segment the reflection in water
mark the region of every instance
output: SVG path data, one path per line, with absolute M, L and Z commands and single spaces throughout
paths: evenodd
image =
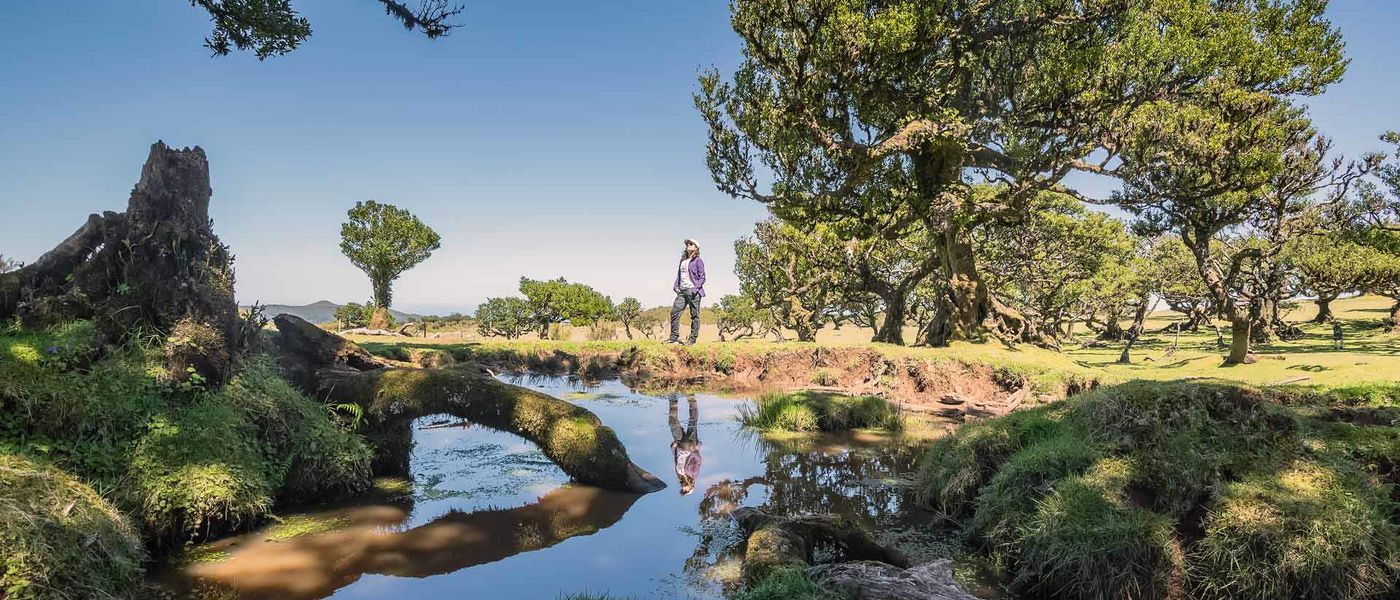
M 616 380 L 586 383 L 561 377 L 508 377 L 509 381 L 589 408 L 616 432 L 637 464 L 653 473 L 675 471 L 684 493 L 638 497 L 581 486 L 564 486 L 567 477 L 528 442 L 502 432 L 437 425 L 414 430 L 412 501 L 364 498 L 354 507 L 311 513 L 333 523 L 317 532 L 287 539 L 265 532 L 212 542 L 202 551 L 227 559 L 187 566 L 173 575 L 181 598 L 200 579 L 249 598 L 316 598 L 333 595 L 338 599 L 417 597 L 558 598 L 586 590 L 615 597 L 717 600 L 738 581 L 742 534 L 727 515 L 739 506 L 755 506 L 777 514 L 818 513 L 846 515 L 880 531 L 918 529 L 904 480 L 911 474 L 918 450 L 881 437 L 828 436 L 802 441 L 770 441 L 742 427 L 737 418 L 744 401 L 704 394 L 685 394 L 686 415 L 681 414 L 681 396 L 653 396 L 635 392 Z M 662 411 L 667 413 L 668 428 L 658 427 Z M 701 428 L 705 434 L 701 469 Z
M 574 536 L 590 534 L 618 522 L 640 495 L 572 485 L 555 489 L 533 504 L 517 508 L 471 512 L 450 512 L 424 525 L 399 532 L 390 529 L 407 517 L 406 513 L 382 507 L 359 507 L 324 516 L 346 520 L 347 525 L 330 532 L 296 537 L 274 543 L 255 543 L 231 550 L 231 556 L 223 561 L 193 565 L 184 573 L 190 580 L 237 592 L 243 598 L 321 598 L 369 573 L 421 578 L 451 572 L 551 546 Z
M 776 515 L 829 514 L 848 516 L 877 530 L 907 527 L 925 518 L 914 509 L 910 489 L 903 481 L 914 472 L 918 448 L 884 440 L 862 440 L 848 434 L 774 440 L 750 434 L 746 440 L 759 448 L 763 458 L 763 474 L 742 479 L 724 479 L 708 486 L 698 508 L 701 526 L 691 532 L 698 539 L 695 551 L 684 566 L 692 578 L 718 580 L 726 592 L 732 592 L 738 583 L 738 569 L 742 556 L 742 534 L 728 515 L 741 506 L 759 507 Z
M 689 412 L 688 426 L 682 429 L 678 416 L 678 398 L 673 394 L 668 401 L 669 424 L 672 435 L 671 447 L 675 472 L 678 477 L 681 495 L 688 495 L 694 490 L 695 480 L 698 475 L 702 459 L 700 452 L 701 448 L 697 430 L 698 416 L 697 400 L 693 394 L 687 394 Z

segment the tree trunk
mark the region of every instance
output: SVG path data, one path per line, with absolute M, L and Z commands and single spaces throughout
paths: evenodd
M 943 263 L 943 274 L 946 279 L 944 296 L 941 300 L 927 342 L 931 346 L 946 346 L 953 340 L 974 340 L 985 332 L 985 320 L 992 310 L 988 288 L 976 270 L 973 246 L 962 235 L 961 226 L 951 224 L 943 229 L 939 250 Z
M 883 321 L 876 330 L 871 342 L 888 343 L 898 345 L 904 345 L 902 332 L 906 318 L 906 299 L 903 293 L 897 292 L 881 298 L 885 304 L 886 309 L 883 317 Z
M 1248 315 L 1243 315 L 1231 319 L 1231 342 L 1229 354 L 1225 360 L 1225 364 L 1251 364 L 1257 361 L 1251 351 L 1251 327 L 1254 320 Z
M 1333 295 L 1331 296 L 1319 296 L 1314 302 L 1318 308 L 1317 314 L 1312 320 L 1313 323 L 1325 323 L 1335 319 L 1330 307 L 1330 302 L 1337 297 Z
M 623 323 L 626 336 L 628 340 L 634 339 L 633 334 L 630 328 L 630 324 L 625 320 Z M 721 341 L 725 341 L 722 339 L 721 337 Z
M 1149 307 L 1149 298 L 1142 298 L 1139 303 L 1135 311 L 1134 321 L 1127 333 L 1128 341 L 1123 350 L 1117 362 L 1121 364 L 1130 364 L 1130 351 L 1132 347 L 1139 338 L 1143 332 L 1145 320 Z

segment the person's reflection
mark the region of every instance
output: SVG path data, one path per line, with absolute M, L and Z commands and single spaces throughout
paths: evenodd
M 688 427 L 682 429 L 678 414 L 678 396 L 673 394 L 669 400 L 669 424 L 673 439 L 671 446 L 673 453 L 674 467 L 680 483 L 680 494 L 685 495 L 690 494 L 694 489 L 701 463 L 700 444 L 697 431 L 698 415 L 697 401 L 693 394 L 687 394 L 689 412 L 688 419 Z

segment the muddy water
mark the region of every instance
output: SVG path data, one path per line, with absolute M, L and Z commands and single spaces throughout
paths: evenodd
M 590 386 L 561 377 L 505 377 L 509 381 L 585 406 L 616 430 L 635 462 L 668 481 L 668 489 L 644 497 L 574 485 L 529 442 L 503 433 L 432 417 L 416 422 L 412 483 L 381 482 L 381 488 L 348 504 L 283 515 L 282 522 L 245 535 L 223 539 L 194 549 L 161 576 L 177 597 L 260 598 L 558 598 L 581 592 L 609 592 L 613 598 L 718 598 L 738 582 L 740 534 L 726 515 L 737 506 L 758 506 L 782 513 L 817 512 L 854 516 L 892 540 L 916 537 L 928 546 L 922 514 L 910 508 L 908 487 L 918 449 L 884 439 L 849 436 L 800 441 L 771 441 L 741 428 L 736 417 L 746 401 L 701 394 L 655 396 L 634 392 L 615 380 Z M 677 472 L 675 441 L 680 449 L 699 448 L 693 487 Z

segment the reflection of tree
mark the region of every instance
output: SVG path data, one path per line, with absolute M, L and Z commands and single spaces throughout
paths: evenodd
M 742 536 L 729 518 L 730 513 L 746 503 L 757 489 L 764 491 L 762 503 L 755 505 L 775 515 L 832 514 L 854 518 L 870 526 L 890 525 L 912 501 L 910 489 L 894 482 L 912 471 L 918 454 L 917 448 L 893 443 L 879 445 L 834 443 L 828 438 L 798 441 L 775 441 L 754 437 L 763 455 L 764 475 L 739 481 L 723 480 L 709 487 L 699 505 L 700 527 L 693 532 L 698 539 L 695 551 L 685 564 L 685 572 L 694 580 L 708 579 L 707 575 L 740 558 Z M 733 582 L 724 582 L 726 589 Z
M 227 560 L 193 565 L 186 574 L 189 578 L 233 591 L 243 598 L 311 599 L 324 597 L 370 573 L 412 577 L 426 577 L 502 560 L 519 554 L 547 548 L 575 536 L 592 534 L 618 522 L 640 495 L 575 485 L 555 489 L 535 503 L 521 507 L 467 513 L 454 511 L 421 526 L 401 531 L 392 531 L 392 523 L 407 516 L 399 509 L 377 518 L 362 517 L 355 523 L 323 533 L 300 536 L 274 543 L 255 543 L 236 550 Z M 364 507 L 361 512 L 385 512 L 386 507 Z

